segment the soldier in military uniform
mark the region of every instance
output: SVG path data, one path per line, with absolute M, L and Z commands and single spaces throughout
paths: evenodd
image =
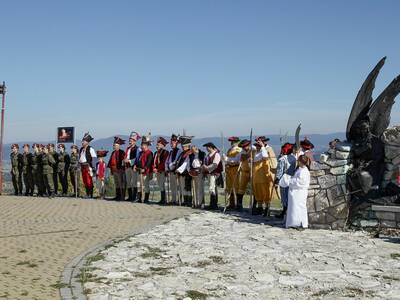
M 25 196 L 32 196 L 34 187 L 33 183 L 32 168 L 32 155 L 30 152 L 30 145 L 28 144 L 24 144 L 23 148 L 22 161 L 22 172 L 23 180 L 25 187 Z
M 53 156 L 50 151 L 51 147 L 51 145 L 47 145 L 44 149 L 42 156 L 43 176 L 44 186 L 48 196 L 51 198 L 54 197 L 54 179 L 53 175 L 54 169 L 54 165 L 56 165 L 56 162 Z
M 86 190 L 87 198 L 93 198 L 93 192 L 94 188 L 93 179 L 93 167 L 94 159 L 97 157 L 94 148 L 89 145 L 93 138 L 89 133 L 85 133 L 82 139 L 82 146 L 79 152 L 79 161 L 81 169 L 82 179 Z
M 49 144 L 48 145 L 49 149 L 49 153 L 52 154 L 53 158 L 54 158 L 55 162 L 52 166 L 53 166 L 53 179 L 54 195 L 57 196 L 58 190 L 58 154 L 55 150 L 55 145 L 51 143 Z
M 108 163 L 106 168 L 109 168 L 114 179 L 115 191 L 115 197 L 113 200 L 121 201 L 125 201 L 125 172 L 124 165 L 123 161 L 125 157 L 125 152 L 119 147 L 124 144 L 126 141 L 115 135 L 113 145 L 113 152 L 112 152 Z
M 71 148 L 70 160 L 69 169 L 70 180 L 73 188 L 73 196 L 79 196 L 79 155 L 78 153 L 79 149 L 77 145 L 72 145 Z
M 61 184 L 62 188 L 62 195 L 65 196 L 68 194 L 68 173 L 70 161 L 70 157 L 65 151 L 65 145 L 63 144 L 59 144 L 58 147 L 59 151 L 58 156 L 58 161 L 57 168 L 58 178 Z
M 225 192 L 229 198 L 229 205 L 227 209 L 236 209 L 240 211 L 242 210 L 242 201 L 234 201 L 240 199 L 235 199 L 238 191 L 239 183 L 239 175 L 240 155 L 241 149 L 238 145 L 241 140 L 237 137 L 233 136 L 228 138 L 228 140 L 231 144 L 231 146 L 228 150 L 226 155 L 222 155 L 225 162 L 226 182 L 226 187 Z
M 12 151 L 10 155 L 11 163 L 11 169 L 12 181 L 15 193 L 15 195 L 22 195 L 22 154 L 19 153 L 19 146 L 18 144 L 14 144 L 10 147 Z
M 129 144 L 126 149 L 125 152 L 124 162 L 125 172 L 126 187 L 128 191 L 129 201 L 136 201 L 138 190 L 137 186 L 138 176 L 138 172 L 134 170 L 134 166 L 141 150 L 136 144 L 141 137 L 137 132 L 131 132 L 129 139 Z
M 190 155 L 194 153 L 191 149 L 192 136 L 179 136 L 179 143 L 181 144 L 182 150 L 177 160 L 176 165 L 176 173 L 178 176 L 180 190 L 180 194 L 183 198 L 184 202 L 183 203 L 184 206 L 192 206 L 192 177 L 189 173 L 191 161 L 190 163 Z M 181 201 L 181 199 L 178 200 Z
M 170 143 L 171 151 L 170 149 L 169 155 L 166 162 L 166 170 L 168 175 L 169 183 L 169 187 L 171 194 L 170 204 L 177 204 L 178 186 L 178 177 L 176 173 L 175 174 L 177 161 L 180 155 L 181 151 L 181 150 L 178 146 L 179 142 L 178 141 L 178 136 L 174 134 L 171 135 Z
M 36 186 L 37 192 L 37 196 L 43 196 L 43 188 L 42 171 L 41 160 L 40 145 L 36 143 L 32 145 L 33 152 L 32 157 L 32 171 L 33 187 L 32 191 L 33 193 Z
M 134 170 L 138 171 L 140 175 L 140 191 L 138 195 L 139 202 L 144 192 L 144 203 L 148 203 L 150 194 L 150 187 L 149 183 L 152 178 L 153 174 L 153 153 L 149 148 L 151 144 L 151 140 L 150 135 L 142 137 L 141 147 L 141 151 L 137 160 L 136 159 L 136 164 Z
M 207 150 L 208 153 L 205 159 L 202 167 L 204 175 L 208 177 L 209 181 L 209 185 L 210 203 L 207 209 L 212 210 L 218 210 L 218 186 L 221 179 L 221 175 L 223 171 L 223 166 L 220 153 L 216 146 L 210 142 L 203 145 Z
M 157 143 L 156 147 L 157 149 L 154 154 L 153 167 L 153 171 L 156 175 L 157 183 L 159 187 L 161 195 L 161 200 L 157 203 L 161 205 L 166 205 L 166 193 L 165 188 L 166 174 L 165 169 L 166 161 L 168 157 L 169 153 L 165 148 L 165 147 L 168 143 L 169 142 L 162 137 L 158 137 Z

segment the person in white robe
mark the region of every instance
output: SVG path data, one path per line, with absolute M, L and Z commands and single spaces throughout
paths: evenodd
M 280 180 L 279 185 L 284 188 L 289 186 L 288 201 L 288 207 L 286 219 L 286 228 L 308 228 L 307 202 L 308 190 L 310 183 L 310 177 L 309 166 L 311 162 L 310 158 L 304 155 L 301 155 L 298 160 L 298 167 L 294 175 L 284 174 Z

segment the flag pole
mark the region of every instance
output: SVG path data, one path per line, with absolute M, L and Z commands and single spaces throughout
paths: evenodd
M 6 86 L 4 80 L 3 83 L 0 87 L 0 94 L 2 95 L 2 99 L 1 118 L 1 123 L 0 142 L 0 195 L 2 194 L 3 188 L 3 146 L 4 126 L 4 120 L 5 106 L 6 90 Z

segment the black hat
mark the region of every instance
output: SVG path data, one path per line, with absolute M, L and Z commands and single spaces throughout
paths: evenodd
M 180 136 L 179 139 L 179 143 L 183 146 L 189 146 L 191 144 L 193 137 L 194 136 Z
M 178 141 L 179 137 L 178 135 L 174 134 L 172 134 L 170 140 L 173 141 Z
M 207 148 L 208 147 L 215 149 L 217 149 L 217 148 L 212 142 L 209 142 L 205 144 L 202 146 Z
M 124 140 L 117 136 L 115 136 L 114 139 L 114 144 L 118 144 L 121 145 L 125 144 L 125 140 Z
M 240 142 L 238 146 L 241 147 L 245 147 L 250 145 L 251 143 L 251 141 L 246 139 L 245 139 L 241 141 Z
M 89 143 L 93 140 L 92 136 L 87 132 L 88 133 L 85 133 L 82 139 L 82 141 L 87 141 Z

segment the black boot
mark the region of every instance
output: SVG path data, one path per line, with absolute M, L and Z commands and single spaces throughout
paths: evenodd
M 144 202 L 145 203 L 149 203 L 149 199 L 150 193 L 145 193 Z
M 218 208 L 218 202 L 217 195 L 213 193 L 210 196 L 210 205 L 205 208 L 207 210 L 217 210 Z
M 128 201 L 133 201 L 133 193 L 132 188 L 128 188 L 127 191 L 128 189 Z
M 125 201 L 126 191 L 126 189 L 125 188 L 121 188 L 120 191 L 121 195 L 120 199 L 121 201 Z
M 235 205 L 235 197 L 233 193 L 231 193 L 229 197 L 229 205 L 227 206 L 227 210 L 234 210 L 236 208 Z
M 116 201 L 119 201 L 121 196 L 120 190 L 121 189 L 117 188 L 115 190 L 115 197 L 111 199 L 113 200 Z
M 188 207 L 192 207 L 192 196 L 187 196 L 188 198 L 187 202 L 188 200 L 187 205 Z
M 263 216 L 265 217 L 269 217 L 270 215 L 270 203 L 269 203 L 267 204 L 266 205 L 266 206 L 263 212 Z
M 162 205 L 166 205 L 166 193 L 165 191 L 161 191 L 161 200 L 156 204 Z
M 258 207 L 257 204 L 257 202 L 255 198 L 253 201 L 252 211 L 251 214 L 254 215 L 261 215 L 263 211 L 262 207 Z
M 137 194 L 137 202 L 142 202 L 142 194 L 143 193 L 139 192 Z
M 242 211 L 243 207 L 243 195 L 241 194 L 237 194 L 237 205 L 236 210 L 238 211 Z
M 281 213 L 280 214 L 276 216 L 276 218 L 281 219 L 283 219 L 286 214 L 287 208 L 288 207 L 284 206 Z
M 137 195 L 137 190 L 138 192 L 137 188 L 133 188 L 132 195 L 132 199 L 131 200 L 132 202 L 136 202 L 137 198 L 136 199 Z
M 89 199 L 90 197 L 90 189 L 87 187 L 85 187 L 86 194 L 85 199 Z
M 92 187 L 93 188 L 89 188 L 89 197 L 92 198 L 93 198 L 93 194 L 94 188 Z

